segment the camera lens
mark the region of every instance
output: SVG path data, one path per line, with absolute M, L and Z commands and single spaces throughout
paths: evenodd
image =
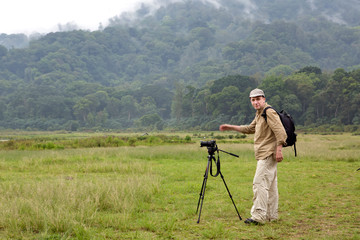
M 201 145 L 199 146 L 204 147 L 214 147 L 216 143 L 216 141 L 215 140 L 211 140 L 209 141 L 201 141 Z

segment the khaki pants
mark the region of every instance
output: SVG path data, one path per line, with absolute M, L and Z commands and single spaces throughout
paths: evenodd
M 257 166 L 255 176 L 253 182 L 253 191 L 254 195 L 253 200 L 253 205 L 251 211 L 252 219 L 261 223 L 268 221 L 276 220 L 278 217 L 278 199 L 277 176 L 277 163 L 272 155 L 264 160 L 257 160 Z

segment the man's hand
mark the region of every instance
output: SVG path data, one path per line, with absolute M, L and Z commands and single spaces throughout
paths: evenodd
M 220 125 L 219 130 L 222 131 L 226 131 L 233 130 L 233 126 L 228 124 L 222 124 L 224 125 Z
M 282 145 L 278 145 L 280 146 L 277 146 L 276 153 L 276 160 L 277 162 L 281 162 L 283 159 L 282 149 Z
M 241 132 L 240 129 L 241 126 L 235 125 L 226 124 L 222 124 L 221 126 L 220 124 L 219 130 L 222 131 L 236 131 Z

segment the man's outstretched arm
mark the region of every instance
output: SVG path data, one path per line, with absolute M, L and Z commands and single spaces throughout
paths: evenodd
M 248 125 L 238 125 L 224 124 L 220 125 L 219 130 L 222 131 L 235 131 L 240 132 L 246 134 L 251 134 L 255 133 L 255 128 L 256 124 L 255 119 Z
M 222 131 L 236 131 L 241 132 L 240 126 L 237 125 L 223 124 L 224 125 L 220 125 L 219 130 Z

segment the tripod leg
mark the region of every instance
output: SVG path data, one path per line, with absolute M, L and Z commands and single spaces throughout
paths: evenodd
M 231 194 L 228 188 L 223 175 L 222 174 L 220 170 L 220 174 L 226 188 L 232 202 L 234 206 L 240 220 L 242 220 L 242 219 L 235 204 Z
M 204 174 L 204 177 L 201 189 L 199 196 L 197 208 L 196 213 L 197 214 L 199 209 L 200 201 L 201 200 L 204 189 L 204 186 L 206 181 L 207 167 Z
M 197 213 L 199 209 L 199 204 L 200 206 L 200 207 L 199 215 L 197 223 L 201 222 L 200 221 L 201 214 L 203 203 L 204 198 L 205 194 L 206 184 L 207 182 L 209 169 L 212 158 L 213 157 L 209 155 L 208 157 L 208 161 L 206 170 L 204 176 L 204 178 L 201 190 L 200 195 L 198 202 L 197 210 L 196 213 Z M 201 206 L 200 204 L 200 200 L 201 202 Z

